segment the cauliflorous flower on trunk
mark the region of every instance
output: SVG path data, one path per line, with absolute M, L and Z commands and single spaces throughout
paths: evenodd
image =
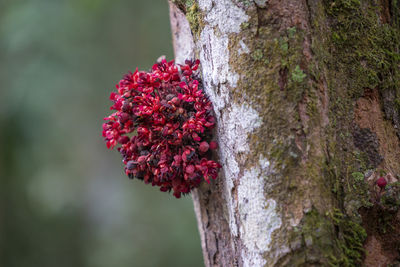
M 384 189 L 385 188 L 387 184 L 387 179 L 386 181 L 385 177 L 380 177 L 376 182 L 377 185 L 382 189 Z
M 210 182 L 210 178 L 215 179 L 221 166 L 218 162 L 211 159 L 211 150 L 216 149 L 218 144 L 212 140 L 212 130 L 215 124 L 211 103 L 202 90 L 202 84 L 197 75 L 199 60 L 186 60 L 185 64 L 177 66 L 173 61 L 168 62 L 164 59 L 154 65 L 149 72 L 137 71 L 126 74 L 116 86 L 116 92 L 111 92 L 110 99 L 113 103 L 110 109 L 116 111 L 104 119 L 103 134 L 107 147 L 111 149 L 118 145 L 118 150 L 123 158 L 125 173 L 131 178 L 136 178 L 160 187 L 160 191 L 173 191 L 173 195 L 178 198 L 183 194 L 187 194 L 194 188 L 198 187 L 203 180 Z

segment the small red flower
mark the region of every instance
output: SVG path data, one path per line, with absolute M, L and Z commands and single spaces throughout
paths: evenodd
M 209 148 L 209 144 L 205 141 L 204 141 L 200 143 L 199 147 L 199 151 L 203 153 L 207 152 Z
M 147 72 L 137 70 L 133 73 L 128 73 L 116 86 L 117 92 L 111 92 L 110 99 L 114 104 L 109 108 L 116 111 L 106 118 L 103 127 L 103 136 L 109 149 L 119 144 L 118 151 L 122 154 L 125 167 L 125 173 L 131 178 L 136 178 L 160 187 L 161 191 L 173 191 L 173 195 L 178 198 L 183 194 L 189 193 L 193 188 L 198 187 L 203 179 L 209 181 L 216 178 L 221 165 L 211 159 L 210 149 L 217 149 L 217 143 L 211 140 L 212 136 L 211 131 L 215 124 L 215 119 L 212 113 L 212 106 L 202 89 L 202 85 L 198 78 L 197 71 L 200 61 L 186 60 L 184 65 L 175 65 L 173 61 L 168 62 L 164 59 L 153 65 L 151 70 Z
M 387 183 L 387 181 L 384 177 L 380 177 L 376 182 L 378 186 L 382 189 L 384 189 L 386 187 Z

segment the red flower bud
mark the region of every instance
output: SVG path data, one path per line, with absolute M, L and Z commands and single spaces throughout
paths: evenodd
M 209 145 L 209 148 L 213 150 L 218 148 L 218 144 L 214 141 L 211 141 Z
M 121 113 L 119 117 L 120 117 L 120 122 L 123 123 L 127 122 L 128 121 L 130 116 L 128 115 L 130 114 L 123 112 L 125 113 Z
M 193 165 L 188 165 L 186 168 L 186 173 L 191 174 L 194 172 L 195 168 Z
M 209 148 L 209 144 L 205 141 L 204 141 L 200 143 L 199 150 L 200 151 L 203 153 L 207 152 Z
M 377 181 L 378 182 L 376 182 L 378 186 L 382 189 L 386 187 L 385 186 L 387 185 L 387 182 L 385 178 L 384 177 L 380 177 Z
M 128 136 L 120 136 L 118 139 L 118 143 L 122 144 L 126 144 L 130 140 Z
M 172 166 L 176 167 L 180 167 L 181 165 L 182 159 L 180 155 L 175 155 L 174 158 L 174 162 L 173 160 Z

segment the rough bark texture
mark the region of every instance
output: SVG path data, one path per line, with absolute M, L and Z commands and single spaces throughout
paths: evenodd
M 209 185 L 205 184 L 192 194 L 197 216 L 206 266 L 398 266 L 400 259 L 400 185 L 398 181 L 400 169 L 400 3 L 396 0 L 382 0 L 378 1 L 352 0 L 319 1 L 315 0 L 251 0 L 174 0 L 170 5 L 175 54 L 178 62 L 193 57 L 201 59 L 204 88 L 214 106 L 217 122 L 216 134 L 220 145 L 218 157 L 223 167 L 218 179 Z M 389 183 L 382 191 L 375 182 L 382 175 Z

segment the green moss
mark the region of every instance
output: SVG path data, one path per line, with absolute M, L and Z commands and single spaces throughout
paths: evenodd
M 292 232 L 289 238 L 290 247 L 295 251 L 295 255 L 289 255 L 285 266 L 308 266 L 307 263 L 320 266 L 342 266 L 349 267 L 361 265 L 365 252 L 363 248 L 363 244 L 367 236 L 364 228 L 359 224 L 354 222 L 347 217 L 339 210 L 335 209 L 331 212 L 324 214 L 319 213 L 316 209 L 312 209 L 311 211 L 305 214 L 301 222 Z
M 367 1 L 351 0 L 337 0 L 329 2 L 327 6 L 328 14 L 334 18 L 333 32 L 331 34 L 332 43 L 334 44 L 333 54 L 338 66 L 348 75 L 343 75 L 348 86 L 348 92 L 350 97 L 359 97 L 363 92 L 364 88 L 373 88 L 377 87 L 381 90 L 385 90 L 399 88 L 400 82 L 400 72 L 397 66 L 400 62 L 399 48 L 400 40 L 400 32 L 398 27 L 394 27 L 388 24 L 379 23 L 379 8 Z
M 190 26 L 190 27 L 194 35 L 197 36 L 200 34 L 200 24 L 201 20 L 200 18 L 200 14 L 197 3 L 195 2 L 194 2 L 189 6 L 187 8 L 186 16 Z M 193 1 L 189 1 L 185 4 L 188 5 L 188 2 L 192 2 Z
M 246 22 L 245 22 L 240 25 L 242 30 L 244 30 L 248 28 L 249 28 L 250 24 Z
M 327 215 L 333 220 L 334 224 L 339 230 L 339 237 L 336 239 L 337 245 L 336 247 L 340 250 L 340 253 L 335 255 L 330 255 L 330 266 L 357 266 L 361 265 L 365 252 L 363 244 L 367 236 L 365 229 L 359 224 L 354 222 L 349 218 L 344 215 L 339 209 L 333 209 L 335 210 Z
M 238 2 L 243 4 L 243 5 L 247 7 L 248 6 L 250 6 L 252 2 L 249 0 L 238 0 Z
M 303 219 L 301 229 L 301 234 L 302 234 L 305 246 L 308 247 L 313 246 L 320 249 L 322 251 L 314 251 L 312 250 L 307 252 L 307 257 L 318 257 L 327 259 L 329 255 L 334 252 L 334 243 L 332 239 L 334 232 L 332 227 L 332 223 L 328 217 L 320 213 L 314 209 L 307 213 Z M 320 261 L 324 263 L 324 260 Z
M 360 172 L 354 172 L 351 174 L 353 178 L 357 181 L 363 181 L 364 179 L 364 174 Z
M 186 13 L 187 9 L 188 9 L 193 5 L 195 4 L 195 0 L 172 0 L 172 2 L 180 8 Z
M 355 158 L 355 163 L 357 167 L 361 170 L 366 170 L 372 167 L 368 165 L 368 155 L 364 152 L 359 150 L 355 150 L 354 149 L 353 154 Z
M 352 135 L 345 134 L 341 129 L 350 129 L 354 122 L 353 112 L 355 100 L 364 94 L 365 88 L 377 88 L 381 91 L 388 90 L 395 90 L 398 97 L 400 88 L 399 54 L 400 48 L 400 36 L 399 27 L 390 24 L 380 23 L 380 9 L 370 1 L 350 0 L 336 0 L 334 1 L 324 1 L 321 10 L 325 10 L 329 19 L 320 16 L 313 21 L 314 26 L 320 29 L 320 40 L 326 40 L 312 46 L 313 50 L 318 58 L 323 59 L 329 68 L 327 75 L 330 101 L 330 117 L 332 121 L 331 128 L 328 132 L 334 145 L 331 149 L 331 160 L 328 169 L 336 169 L 330 172 L 335 181 L 333 188 L 345 208 L 346 212 L 356 215 L 359 208 L 371 206 L 368 187 L 360 175 L 364 171 L 369 168 L 367 154 L 354 149 Z M 328 20 L 332 23 L 328 29 L 325 25 L 318 20 L 324 21 Z M 331 36 L 325 39 L 324 36 Z
M 299 83 L 301 83 L 303 80 L 307 75 L 300 69 L 299 65 L 296 65 L 296 66 L 292 73 L 292 81 Z
M 289 46 L 286 40 L 282 38 L 280 40 L 280 49 L 286 54 L 288 52 Z
M 296 27 L 290 27 L 292 28 L 288 28 L 287 30 L 289 38 L 294 38 L 296 33 Z
M 346 179 L 346 184 L 344 187 L 345 194 L 344 199 L 344 205 L 347 214 L 358 217 L 358 210 L 362 207 L 370 207 L 373 205 L 370 201 L 370 196 L 368 184 L 366 183 L 364 178 L 364 174 L 360 172 L 351 172 L 351 178 Z
M 255 49 L 251 55 L 252 57 L 255 61 L 259 61 L 262 60 L 263 56 L 263 53 L 261 49 L 257 49 L 256 50 Z
M 202 13 L 201 13 L 195 0 L 172 0 L 172 4 L 173 3 L 185 14 L 190 26 L 192 32 L 195 38 L 196 37 L 197 38 L 200 33 L 202 26 L 203 21 L 202 20 Z
M 334 228 L 332 224 L 331 219 L 327 216 L 318 212 L 315 208 L 305 214 L 298 226 L 296 226 L 290 234 L 288 240 L 292 253 L 287 254 L 286 257 L 276 264 L 278 266 L 327 266 L 329 263 L 329 256 L 335 254 Z

